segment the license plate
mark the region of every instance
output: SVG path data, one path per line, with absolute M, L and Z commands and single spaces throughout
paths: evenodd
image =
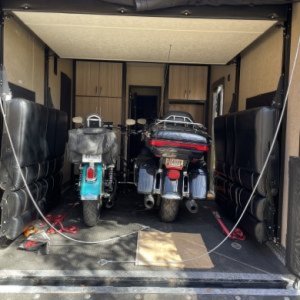
M 183 166 L 184 161 L 179 159 L 170 158 L 166 158 L 166 162 L 165 164 L 167 168 L 170 167 L 182 168 Z
M 102 162 L 102 155 L 83 155 L 82 160 L 82 162 L 87 163 L 98 163 Z

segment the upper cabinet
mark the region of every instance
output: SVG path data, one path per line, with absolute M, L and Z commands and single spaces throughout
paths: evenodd
M 169 85 L 168 98 L 172 100 L 206 100 L 207 96 L 207 86 L 208 68 L 204 66 L 197 66 L 175 65 L 171 65 L 169 72 Z
M 122 64 L 120 63 L 101 62 L 83 61 L 77 61 L 76 66 L 76 95 L 81 96 L 116 97 L 122 97 Z
M 78 61 L 76 63 L 76 95 L 87 95 L 88 88 L 90 75 L 90 62 Z

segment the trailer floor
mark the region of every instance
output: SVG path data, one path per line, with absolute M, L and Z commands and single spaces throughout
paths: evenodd
M 154 267 L 136 266 L 135 261 L 137 241 L 137 232 L 144 226 L 148 226 L 150 230 L 157 230 L 165 232 L 200 233 L 207 249 L 211 249 L 221 241 L 224 237 L 209 208 L 214 205 L 214 201 L 204 201 L 197 214 L 190 214 L 183 205 L 175 223 L 168 224 L 159 222 L 157 210 L 146 211 L 143 206 L 143 200 L 133 192 L 126 190 L 118 195 L 118 202 L 112 210 L 104 209 L 101 214 L 101 220 L 95 228 L 87 228 L 82 221 L 80 203 L 76 197 L 74 192 L 70 191 L 63 196 L 63 204 L 53 213 L 68 213 L 66 224 L 79 226 L 79 232 L 70 236 L 78 239 L 92 241 L 99 241 L 125 235 L 119 239 L 115 239 L 96 245 L 86 245 L 66 240 L 58 235 L 51 235 L 50 254 L 44 255 L 16 249 L 24 237 L 21 237 L 4 250 L 0 250 L 0 279 L 16 277 L 20 278 L 41 276 L 50 280 L 69 277 L 97 279 L 97 285 L 100 279 L 114 281 L 117 277 L 136 282 L 143 277 L 157 282 L 160 278 L 168 279 L 175 278 L 184 280 L 181 286 L 186 286 L 187 280 L 192 286 L 194 281 L 213 284 L 217 281 L 225 282 L 247 282 L 250 287 L 254 283 L 270 283 L 269 287 L 284 288 L 287 282 L 293 278 L 267 245 L 261 245 L 248 237 L 243 241 L 233 242 L 228 240 L 215 252 L 209 255 L 214 267 L 208 269 L 178 269 L 170 267 Z M 225 219 L 229 227 L 233 224 Z

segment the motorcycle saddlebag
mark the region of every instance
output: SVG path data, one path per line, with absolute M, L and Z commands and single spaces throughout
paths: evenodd
M 155 173 L 156 170 L 154 162 L 150 160 L 144 162 L 142 162 L 139 167 L 138 179 L 137 192 L 143 194 L 151 194 L 153 190 Z
M 104 128 L 81 128 L 79 129 L 75 129 L 69 130 L 68 151 L 68 158 L 70 162 L 75 163 L 80 163 L 82 159 L 82 155 L 102 155 L 103 163 L 108 164 L 115 163 L 118 153 L 117 138 L 115 133 L 111 130 Z
M 191 198 L 197 200 L 201 200 L 206 199 L 207 195 L 207 172 L 200 168 L 196 168 L 190 171 L 189 182 Z

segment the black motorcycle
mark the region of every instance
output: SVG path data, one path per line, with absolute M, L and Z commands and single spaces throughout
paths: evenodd
M 206 154 L 209 150 L 210 140 L 205 127 L 201 124 L 194 122 L 192 116 L 186 112 L 170 112 L 162 119 L 158 119 L 145 130 L 144 134 L 145 148 L 137 158 L 135 166 L 136 170 L 136 181 L 138 193 L 144 194 L 144 204 L 147 209 L 151 209 L 156 205 L 160 207 L 160 217 L 163 222 L 170 222 L 174 221 L 178 213 L 180 202 L 184 199 L 187 208 L 192 213 L 196 213 L 198 209 L 197 201 L 206 199 L 208 186 L 208 176 L 205 158 Z

